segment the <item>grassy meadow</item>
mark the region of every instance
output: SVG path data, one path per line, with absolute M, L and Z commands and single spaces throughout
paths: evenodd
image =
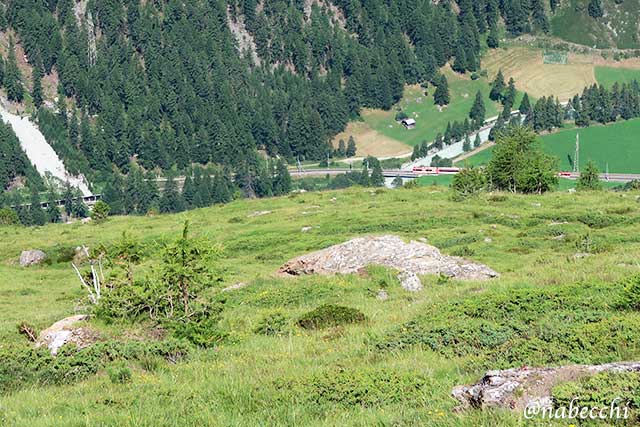
M 639 359 L 637 314 L 613 307 L 624 279 L 639 272 L 640 238 L 640 206 L 635 193 L 552 193 L 544 196 L 486 195 L 460 203 L 453 202 L 445 186 L 394 190 L 354 188 L 342 191 L 296 194 L 283 198 L 243 201 L 176 215 L 145 217 L 116 217 L 101 225 L 53 225 L 37 228 L 0 228 L 0 350 L 29 346 L 15 326 L 24 319 L 40 329 L 75 312 L 83 292 L 66 261 L 25 269 L 16 264 L 22 249 L 39 248 L 52 255 L 79 245 L 115 244 L 124 231 L 144 245 L 149 255 L 141 268 L 144 273 L 156 261 L 159 246 L 179 235 L 183 221 L 190 218 L 193 233 L 223 246 L 223 282 L 209 290 L 215 294 L 222 287 L 245 281 L 249 286 L 226 294 L 221 325 L 229 336 L 213 349 L 196 350 L 186 361 L 149 368 L 134 363 L 131 382 L 114 384 L 103 370 L 81 382 L 57 386 L 30 385 L 0 395 L 0 425 L 9 427 L 142 426 L 418 426 L 521 426 L 522 414 L 500 411 L 455 412 L 450 392 L 455 385 L 477 381 L 487 369 L 497 367 Z M 407 239 L 425 238 L 448 254 L 461 254 L 501 272 L 501 277 L 487 282 L 466 282 L 423 276 L 424 290 L 414 294 L 401 290 L 393 271 L 371 266 L 365 274 L 318 277 L 280 278 L 274 273 L 287 259 L 362 235 L 392 233 Z M 368 317 L 363 324 L 308 331 L 295 326 L 295 319 L 324 303 L 336 303 L 358 309 Z M 92 326 L 111 338 L 148 339 L 148 324 L 103 324 L 93 319 Z M 288 321 L 284 334 L 267 336 L 254 332 L 263 318 L 278 312 Z M 580 334 L 579 349 L 557 337 Z M 389 292 L 388 301 L 375 299 L 380 288 Z M 498 303 L 502 308 L 474 315 Z M 452 333 L 457 345 L 441 339 Z M 272 211 L 267 215 L 250 217 L 256 211 Z M 522 329 L 533 335 L 520 337 Z M 566 305 L 574 315 L 562 311 Z
M 587 128 L 579 129 L 574 128 L 562 130 L 540 137 L 544 150 L 558 158 L 560 170 L 568 171 L 572 170 L 572 160 L 575 154 L 576 134 L 580 134 L 580 161 L 582 165 L 591 160 L 595 161 L 599 169 L 604 172 L 608 163 L 610 173 L 640 173 L 640 147 L 637 136 L 640 129 L 640 119 L 626 120 L 604 126 L 600 125 L 594 125 Z M 490 160 L 492 148 L 490 147 L 466 159 L 465 163 L 473 166 L 486 164 Z

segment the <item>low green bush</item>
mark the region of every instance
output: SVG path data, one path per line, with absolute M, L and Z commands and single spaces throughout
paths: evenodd
M 106 368 L 114 362 L 137 361 L 143 360 L 153 357 L 161 358 L 174 363 L 186 358 L 192 350 L 191 344 L 183 340 L 169 339 L 163 341 L 151 342 L 134 341 L 128 342 L 113 341 L 101 342 L 80 350 L 72 346 L 63 347 L 55 357 L 51 356 L 47 348 L 22 347 L 18 348 L 0 348 L 0 393 L 13 391 L 29 385 L 52 385 L 71 384 L 84 379 Z
M 281 381 L 275 387 L 290 395 L 299 396 L 307 402 L 316 406 L 332 408 L 336 406 L 348 408 L 361 407 L 366 408 L 377 407 L 401 402 L 416 405 L 424 404 L 428 396 L 430 384 L 428 379 L 414 372 L 401 372 L 389 369 L 358 368 L 360 369 L 347 369 L 331 370 L 299 378 Z
M 132 378 L 132 371 L 125 363 L 121 362 L 117 364 L 108 368 L 107 372 L 110 379 L 113 384 L 124 384 L 130 382 Z
M 305 314 L 298 320 L 297 324 L 304 329 L 319 329 L 337 326 L 365 322 L 366 316 L 361 312 L 354 308 L 346 307 L 333 304 L 325 304 Z
M 286 333 L 289 327 L 289 320 L 285 314 L 281 311 L 275 311 L 270 313 L 265 316 L 259 321 L 257 327 L 253 330 L 256 334 L 273 336 L 282 335 Z

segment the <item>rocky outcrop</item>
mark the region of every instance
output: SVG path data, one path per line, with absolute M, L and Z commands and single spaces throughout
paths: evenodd
M 76 315 L 60 320 L 41 332 L 36 342 L 36 347 L 47 346 L 52 355 L 56 355 L 61 347 L 70 343 L 76 344 L 77 348 L 84 348 L 94 343 L 98 340 L 99 336 L 95 331 L 87 327 L 78 327 L 77 324 L 88 319 L 88 315 Z
M 436 247 L 420 242 L 412 241 L 406 244 L 399 236 L 385 235 L 362 237 L 290 260 L 279 269 L 280 274 L 292 276 L 307 274 L 315 274 L 328 275 L 340 273 L 344 274 L 355 273 L 369 265 L 379 265 L 397 269 L 401 272 L 400 279 L 404 287 L 410 290 L 418 290 L 422 288 L 417 275 L 436 274 L 463 280 L 484 280 L 498 276 L 497 272 L 484 265 L 468 261 L 462 258 L 443 255 Z
M 24 267 L 41 264 L 43 262 L 47 259 L 47 254 L 40 250 L 27 250 L 21 252 L 19 263 L 20 261 L 20 266 Z
M 552 406 L 552 389 L 558 384 L 603 372 L 640 372 L 640 362 L 621 362 L 598 365 L 574 365 L 552 368 L 534 368 L 526 367 L 503 370 L 490 371 L 476 384 L 455 387 L 452 392 L 452 396 L 461 403 L 459 409 L 472 408 L 504 408 L 521 410 L 527 407 L 537 406 L 541 408 Z

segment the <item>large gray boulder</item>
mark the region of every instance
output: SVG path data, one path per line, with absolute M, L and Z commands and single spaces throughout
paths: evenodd
M 399 236 L 389 235 L 356 238 L 340 244 L 290 260 L 279 269 L 280 274 L 292 276 L 307 274 L 319 274 L 323 275 L 356 273 L 369 265 L 379 265 L 397 269 L 401 272 L 400 279 L 407 290 L 416 291 L 422 289 L 417 276 L 430 274 L 446 276 L 462 280 L 486 280 L 498 276 L 497 272 L 482 264 L 472 262 L 462 258 L 444 255 L 435 247 L 422 242 L 412 241 L 406 244 Z
M 557 367 L 542 367 L 536 368 L 526 367 L 503 370 L 488 371 L 482 379 L 475 384 L 457 386 L 452 391 L 452 396 L 461 404 L 457 409 L 474 408 L 501 408 L 519 410 L 529 407 L 547 408 L 552 406 L 552 389 L 558 384 L 603 372 L 640 372 L 640 362 L 620 362 L 598 365 L 572 365 Z
M 20 259 L 20 266 L 24 267 L 41 264 L 43 262 L 47 259 L 47 254 L 40 250 L 27 250 L 21 252 Z

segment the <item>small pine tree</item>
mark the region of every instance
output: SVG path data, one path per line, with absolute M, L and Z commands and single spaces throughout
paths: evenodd
M 599 177 L 599 171 L 594 161 L 589 161 L 581 172 L 576 187 L 579 190 L 602 190 L 602 184 Z
M 474 142 L 474 148 L 478 148 L 481 144 L 482 143 L 480 135 L 480 133 L 477 133 Z
M 346 145 L 344 140 L 342 139 L 340 139 L 338 145 L 337 153 L 336 153 L 338 157 L 342 158 L 346 156 Z
M 40 66 L 35 66 L 32 74 L 33 84 L 32 95 L 34 106 L 38 109 L 40 108 L 43 102 L 43 92 L 41 80 L 42 76 L 42 72 L 41 71 Z
M 349 136 L 346 152 L 346 157 L 351 157 L 355 156 L 357 151 L 356 144 L 355 140 L 354 140 L 353 136 Z
M 94 222 L 99 223 L 105 221 L 108 217 L 111 209 L 109 205 L 105 202 L 99 199 L 95 204 L 91 213 L 91 217 Z
M 504 76 L 501 70 L 499 70 L 497 75 L 491 85 L 490 98 L 491 100 L 496 101 L 502 100 L 503 94 L 505 87 Z
M 393 188 L 399 188 L 403 187 L 403 180 L 398 174 L 393 180 L 391 184 Z
M 447 79 L 444 75 L 440 75 L 440 76 L 437 80 L 436 89 L 434 93 L 434 100 L 435 104 L 442 106 L 449 104 L 450 100 L 450 96 L 449 91 Z
M 589 3 L 588 7 L 588 11 L 589 15 L 593 18 L 599 18 L 603 16 L 603 11 L 602 4 L 601 0 L 590 0 Z
M 7 90 L 7 95 L 10 100 L 18 102 L 22 102 L 24 95 L 24 86 L 23 88 L 21 73 L 18 67 L 15 52 L 15 48 L 13 38 L 10 38 L 8 56 L 4 76 L 4 85 Z
M 471 142 L 468 134 L 466 134 L 465 137 L 463 144 L 463 150 L 464 152 L 468 152 L 471 151 Z
M 475 122 L 476 127 L 480 127 L 484 124 L 485 118 L 486 110 L 484 102 L 482 95 L 480 91 L 478 91 L 475 98 L 474 103 L 469 114 L 469 118 Z
M 492 24 L 489 30 L 489 32 L 487 38 L 487 43 L 488 47 L 493 48 L 498 48 L 499 46 L 499 36 L 498 29 L 496 24 Z
M 273 184 L 273 189 L 274 195 L 279 196 L 287 194 L 291 191 L 292 184 L 291 177 L 286 164 L 283 160 L 279 160 L 276 167 L 276 173 Z
M 474 168 L 464 168 L 458 172 L 454 177 L 451 187 L 454 193 L 454 200 L 462 200 L 476 195 L 482 191 L 486 186 L 486 179 L 482 171 L 482 170 Z
M 376 187 L 380 187 L 384 186 L 385 181 L 380 163 L 378 161 L 373 168 L 370 178 L 370 185 Z
M 520 104 L 519 109 L 520 113 L 524 115 L 529 115 L 531 112 L 531 106 L 529 98 L 527 93 L 525 93 Z

